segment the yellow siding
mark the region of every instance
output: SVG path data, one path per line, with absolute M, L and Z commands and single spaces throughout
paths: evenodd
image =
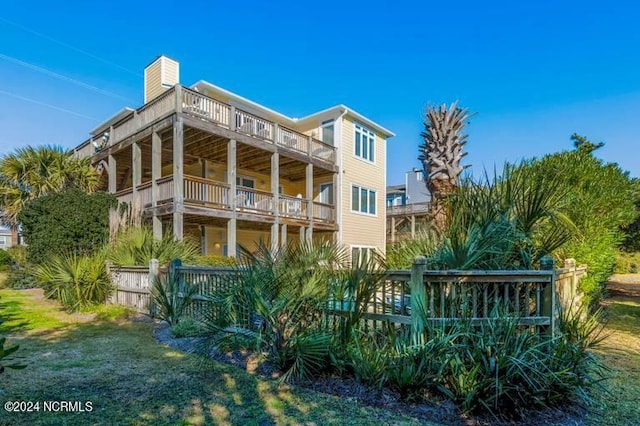
M 342 165 L 341 202 L 342 223 L 340 224 L 343 244 L 349 248 L 354 245 L 361 246 L 376 247 L 380 252 L 385 253 L 386 221 L 385 199 L 386 181 L 385 171 L 386 157 L 386 141 L 384 136 L 376 133 L 375 146 L 375 164 L 356 158 L 354 154 L 355 130 L 353 118 L 344 117 L 342 121 L 342 145 L 341 149 Z M 351 211 L 351 193 L 352 183 L 376 191 L 376 215 L 367 215 Z
M 145 70 L 145 103 L 149 102 L 164 92 L 165 89 L 162 86 L 162 73 L 161 62 L 159 60 L 148 66 Z

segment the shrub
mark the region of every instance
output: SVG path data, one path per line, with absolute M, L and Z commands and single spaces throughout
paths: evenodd
M 10 267 L 4 286 L 15 289 L 24 289 L 35 288 L 39 286 L 39 282 L 35 274 L 35 267 L 30 265 L 26 266 L 21 264 L 15 264 Z
M 119 233 L 110 248 L 108 258 L 113 263 L 118 266 L 144 266 L 148 265 L 151 259 L 157 259 L 161 265 L 165 265 L 175 259 L 179 259 L 188 264 L 193 264 L 199 252 L 197 245 L 188 239 L 180 241 L 174 240 L 172 236 L 166 235 L 160 240 L 154 239 L 152 229 L 146 227 L 131 227 Z
M 104 253 L 100 253 L 90 256 L 72 253 L 67 255 L 57 256 L 37 268 L 35 275 L 42 286 L 47 297 L 58 299 L 68 311 L 73 312 L 91 307 L 105 302 L 112 290 L 112 285 L 106 269 Z
M 117 204 L 113 195 L 100 192 L 91 195 L 76 189 L 49 195 L 28 202 L 18 216 L 27 245 L 28 260 L 37 264 L 46 262 L 54 255 L 73 252 L 81 255 L 93 253 L 97 248 L 101 248 L 108 241 L 109 231 L 109 209 Z
M 163 275 L 153 280 L 150 291 L 153 305 L 151 311 L 159 318 L 165 321 L 172 326 L 178 324 L 189 306 L 192 302 L 197 291 L 197 287 L 192 285 L 186 286 L 182 286 L 178 278 L 172 275 Z
M 282 381 L 293 381 L 309 379 L 330 368 L 332 362 L 338 363 L 351 329 L 359 320 L 368 300 L 379 284 L 380 275 L 367 274 L 366 261 L 353 268 L 349 268 L 345 250 L 334 243 L 322 242 L 314 246 L 306 245 L 295 246 L 291 244 L 274 253 L 261 241 L 253 254 L 242 248 L 241 263 L 235 268 L 235 272 L 223 290 L 210 297 L 212 308 L 206 323 L 207 329 L 217 337 L 216 342 L 229 336 L 243 336 L 244 340 L 252 339 L 256 347 L 282 371 Z M 346 318 L 333 328 L 326 320 L 326 315 L 331 299 L 343 301 L 353 307 Z
M 11 258 L 11 264 L 4 285 L 10 288 L 19 289 L 34 288 L 38 286 L 38 281 L 34 274 L 35 267 L 28 262 L 27 257 L 26 247 L 22 246 L 17 246 L 6 249 Z
M 181 321 L 171 327 L 171 333 L 174 337 L 178 338 L 189 337 L 194 337 L 199 335 L 203 333 L 203 328 L 201 324 L 197 321 L 191 318 L 187 317 L 182 319 Z
M 9 269 L 9 267 L 12 263 L 12 261 L 11 257 L 8 252 L 2 249 L 0 249 L 0 272 L 3 272 Z
M 634 274 L 639 272 L 640 268 L 640 252 L 635 252 L 633 253 L 621 251 L 616 255 L 616 261 L 615 265 L 614 272 L 620 274 Z

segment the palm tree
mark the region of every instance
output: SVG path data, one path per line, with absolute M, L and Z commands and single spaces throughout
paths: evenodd
M 454 192 L 461 174 L 465 167 L 461 165 L 461 160 L 467 154 L 463 150 L 468 135 L 462 133 L 468 120 L 473 114 L 467 109 L 461 109 L 455 102 L 448 106 L 444 103 L 438 107 L 433 106 L 427 107 L 425 113 L 424 130 L 421 134 L 424 141 L 420 146 L 420 160 L 423 164 L 426 185 L 432 197 L 432 219 L 436 229 L 443 230 L 446 222 L 447 213 L 444 201 L 448 196 Z
M 18 215 L 28 201 L 42 196 L 74 188 L 89 192 L 93 192 L 97 189 L 99 181 L 99 175 L 92 165 L 89 158 L 76 158 L 71 151 L 66 150 L 59 146 L 40 146 L 34 147 L 28 146 L 16 150 L 0 159 L 0 222 L 15 228 L 18 224 Z

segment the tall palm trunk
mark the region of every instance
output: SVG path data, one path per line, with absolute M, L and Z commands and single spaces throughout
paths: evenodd
M 462 133 L 468 120 L 473 114 L 466 109 L 458 108 L 456 101 L 449 106 L 443 104 L 438 107 L 427 107 L 425 113 L 424 130 L 421 134 L 424 142 L 420 146 L 420 154 L 419 158 L 423 164 L 426 185 L 431 195 L 431 222 L 436 230 L 443 231 L 446 225 L 449 214 L 446 201 L 449 195 L 455 192 L 460 176 L 465 168 L 460 162 L 466 154 L 463 149 L 468 135 Z

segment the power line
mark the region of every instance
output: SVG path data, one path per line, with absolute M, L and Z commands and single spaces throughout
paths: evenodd
M 61 80 L 72 83 L 100 94 L 124 100 L 128 102 L 133 102 L 132 100 L 112 92 L 91 85 L 70 77 L 68 77 L 37 65 L 0 53 L 0 58 L 14 63 Z
M 0 20 L 8 24 L 33 34 L 48 40 L 52 42 L 85 55 L 101 62 L 120 69 L 135 76 L 139 77 L 143 76 L 138 72 L 136 72 L 129 69 L 111 61 L 74 46 L 70 44 L 56 39 L 52 37 L 29 28 L 0 16 Z
M 28 102 L 43 106 L 63 112 L 71 114 L 97 122 L 103 121 L 101 120 L 70 110 L 50 104 L 29 98 L 13 93 L 8 92 L 0 89 L 0 94 L 2 94 L 18 99 Z

